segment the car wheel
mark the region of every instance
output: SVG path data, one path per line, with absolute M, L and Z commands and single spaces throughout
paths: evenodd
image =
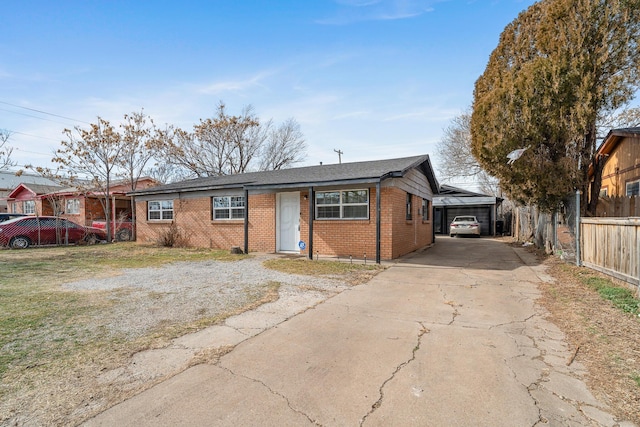
M 13 238 L 12 238 L 10 242 L 10 247 L 14 249 L 24 249 L 28 248 L 31 244 L 31 242 L 29 238 L 25 236 L 17 236 Z
M 88 234 L 84 239 L 86 243 L 91 245 L 96 244 L 99 240 L 96 235 L 92 234 Z
M 128 229 L 120 229 L 116 234 L 116 239 L 119 241 L 129 241 L 131 238 L 131 231 Z

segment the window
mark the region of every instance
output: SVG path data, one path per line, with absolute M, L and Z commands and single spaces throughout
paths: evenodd
M 163 201 L 148 201 L 148 220 L 169 220 L 173 219 L 174 215 L 173 208 L 173 200 L 167 200 Z
M 346 190 L 344 191 L 316 192 L 316 219 L 368 219 L 369 205 L 369 194 L 368 190 Z
M 406 196 L 406 220 L 411 220 L 412 218 L 412 195 L 409 193 L 407 193 Z
M 245 203 L 244 196 L 223 196 L 219 197 L 213 197 L 213 220 L 236 219 L 243 219 L 244 217 Z
M 31 200 L 29 200 L 23 202 L 23 213 L 26 214 L 35 214 L 35 201 Z
M 11 205 L 11 213 L 18 213 L 17 209 L 17 205 L 19 205 L 15 202 L 12 202 Z
M 636 196 L 640 195 L 640 181 L 633 181 L 635 182 L 630 182 L 626 183 L 626 195 L 630 197 L 631 196 Z
M 68 214 L 79 214 L 80 212 L 80 200 L 78 199 L 68 199 L 66 200 L 66 204 L 65 213 Z
M 430 211 L 431 209 L 429 200 L 425 199 L 422 199 L 422 220 L 425 221 L 429 221 L 430 217 Z
M 602 197 L 608 197 L 608 188 L 602 188 L 600 191 L 599 196 Z

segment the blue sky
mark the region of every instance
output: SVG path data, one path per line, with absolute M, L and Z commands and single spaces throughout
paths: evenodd
M 308 142 L 307 164 L 338 163 L 334 149 L 342 149 L 345 162 L 430 154 L 437 172 L 436 144 L 451 119 L 472 103 L 474 81 L 481 75 L 504 27 L 535 1 L 529 0 L 270 0 L 156 1 L 11 1 L 3 3 L 3 22 L 0 34 L 0 127 L 14 132 L 10 140 L 17 163 L 48 166 L 65 127 L 86 126 L 100 116 L 118 124 L 124 114 L 143 109 L 159 124 L 169 123 L 189 130 L 200 119 L 211 117 L 219 100 L 226 102 L 230 114 L 239 114 L 243 106 L 251 104 L 260 118 L 279 123 L 290 117 L 297 119 Z

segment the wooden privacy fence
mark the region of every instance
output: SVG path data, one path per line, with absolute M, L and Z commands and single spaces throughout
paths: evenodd
M 640 263 L 640 218 L 582 218 L 580 223 L 581 237 L 581 259 L 584 266 L 600 271 L 634 285 L 639 283 L 640 273 L 639 269 Z

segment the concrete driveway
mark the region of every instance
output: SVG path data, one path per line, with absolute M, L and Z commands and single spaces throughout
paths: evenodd
M 241 343 L 214 365 L 197 365 L 88 421 L 87 425 L 149 426 L 172 425 L 259 426 L 457 426 L 618 425 L 603 403 L 597 401 L 582 382 L 583 368 L 571 360 L 572 353 L 561 331 L 544 319 L 545 311 L 535 303 L 540 281 L 552 280 L 527 252 L 490 238 L 474 239 L 439 237 L 434 247 L 400 261 L 368 283 L 346 291 Z

